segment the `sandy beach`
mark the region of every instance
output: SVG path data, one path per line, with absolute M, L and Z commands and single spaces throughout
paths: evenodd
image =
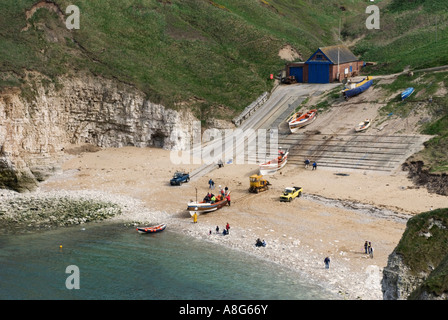
M 129 199 L 132 204 L 119 219 L 130 222 L 152 224 L 166 222 L 170 229 L 245 252 L 282 265 L 295 271 L 338 294 L 343 299 L 382 300 L 381 286 L 382 270 L 387 264 L 388 255 L 392 252 L 404 232 L 407 219 L 414 214 L 445 206 L 448 202 L 446 197 L 428 193 L 425 188 L 416 188 L 403 171 L 391 174 L 357 171 L 339 171 L 320 168 L 314 171 L 300 166 L 288 165 L 274 175 L 266 177 L 272 185 L 269 190 L 258 194 L 248 193 L 249 176 L 259 171 L 256 164 L 228 165 L 181 186 L 170 186 L 169 181 L 176 170 L 191 171 L 199 165 L 175 165 L 170 160 L 170 151 L 154 148 L 125 147 L 118 149 L 104 149 L 97 152 L 70 154 L 61 162 L 63 171 L 41 184 L 38 193 L 61 192 L 78 192 L 107 195 L 108 198 Z M 218 211 L 199 216 L 196 224 L 186 210 L 188 201 L 196 199 L 202 199 L 208 191 L 208 181 L 212 177 L 216 187 L 228 187 L 231 192 L 231 206 L 227 206 Z M 283 189 L 289 186 L 302 186 L 304 192 L 303 196 L 288 203 L 279 202 L 279 197 Z M 374 251 L 373 259 L 364 253 L 364 241 L 371 241 Z M 227 237 L 214 231 L 217 225 L 222 231 L 226 223 L 230 223 L 230 233 Z M 268 246 L 259 249 L 254 245 L 257 238 L 264 239 Z M 327 256 L 331 258 L 330 269 L 325 269 L 323 260 Z

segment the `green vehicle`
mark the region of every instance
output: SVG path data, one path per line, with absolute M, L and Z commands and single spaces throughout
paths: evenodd
M 280 197 L 280 201 L 283 202 L 291 202 L 294 198 L 302 196 L 301 195 L 303 190 L 302 187 L 287 187 L 283 192 L 283 193 Z

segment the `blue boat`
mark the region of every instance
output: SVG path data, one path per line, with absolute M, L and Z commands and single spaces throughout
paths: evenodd
M 403 100 L 407 98 L 414 92 L 414 88 L 412 87 L 407 88 L 405 91 L 404 90 L 401 94 L 401 100 Z
M 373 82 L 372 77 L 368 76 L 361 81 L 356 83 L 352 84 L 344 89 L 342 92 L 345 98 L 347 99 L 351 97 L 355 96 L 365 91 L 371 86 Z

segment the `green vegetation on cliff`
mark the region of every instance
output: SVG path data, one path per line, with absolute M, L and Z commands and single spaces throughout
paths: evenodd
M 286 61 L 277 54 L 286 45 L 292 46 L 304 60 L 320 46 L 337 44 L 339 21 L 343 26 L 342 34 L 349 43 L 353 41 L 355 52 L 362 54 L 364 59 L 378 62 L 377 72 L 400 71 L 407 65 L 417 68 L 447 63 L 447 17 L 444 2 L 383 0 L 377 3 L 381 8 L 381 30 L 367 30 L 365 23 L 367 2 L 362 0 L 192 0 L 61 0 L 47 1 L 25 0 L 2 0 L 0 4 L 2 15 L 0 22 L 0 87 L 23 85 L 25 71 L 38 71 L 57 81 L 57 76 L 85 71 L 131 84 L 145 92 L 150 100 L 174 108 L 181 102 L 193 108 L 199 117 L 206 119 L 209 112 L 218 112 L 217 117 L 230 118 L 253 101 L 263 92 L 271 89 L 273 84 L 269 79 L 270 73 L 277 74 Z M 65 29 L 66 7 L 72 4 L 78 5 L 81 13 L 79 30 Z M 30 11 L 37 4 L 46 4 L 41 9 Z M 435 36 L 436 27 L 438 32 L 437 40 Z
M 425 149 L 419 154 L 423 159 L 426 165 L 430 167 L 430 171 L 435 172 L 448 172 L 448 97 L 434 98 L 433 111 L 440 117 L 433 123 L 428 124 L 422 132 L 426 134 L 435 135 L 435 137 L 428 141 L 425 145 Z
M 411 299 L 420 296 L 421 292 L 425 291 L 433 294 L 439 296 L 443 293 L 448 293 L 448 209 L 437 209 L 414 216 L 408 221 L 406 230 L 395 250 L 395 252 L 403 257 L 403 261 L 410 269 L 412 273 L 416 276 L 423 274 L 430 274 L 422 285 L 410 297 Z
M 392 0 L 380 2 L 381 12 L 380 29 L 366 31 L 361 16 L 354 16 L 344 24 L 343 34 L 347 40 L 358 40 L 355 45 L 354 52 L 361 55 L 365 61 L 378 62 L 376 66 L 366 68 L 369 73 L 380 74 L 397 73 L 408 67 L 412 69 L 420 69 L 448 64 L 448 56 L 441 53 L 448 51 L 448 2 L 436 0 Z
M 337 9 L 337 1 L 326 1 L 330 3 L 323 11 L 320 1 L 315 1 L 310 5 L 305 1 L 269 1 L 247 0 L 235 1 L 175 0 L 169 1 L 147 0 L 86 0 L 70 1 L 64 0 L 46 1 L 46 6 L 37 10 L 27 18 L 27 12 L 36 4 L 35 0 L 5 0 L 0 3 L 0 10 L 3 16 L 0 22 L 1 86 L 20 85 L 23 80 L 25 70 L 36 70 L 55 79 L 59 75 L 87 70 L 98 75 L 116 79 L 133 85 L 147 94 L 151 101 L 173 108 L 179 101 L 202 110 L 209 108 L 223 107 L 230 112 L 242 110 L 263 92 L 272 89 L 273 82 L 268 79 L 271 73 L 277 74 L 285 62 L 278 55 L 280 49 L 289 44 L 305 58 L 320 46 L 334 43 L 334 31 L 337 27 L 339 14 L 343 12 Z M 80 30 L 65 29 L 65 8 L 72 3 L 80 8 Z

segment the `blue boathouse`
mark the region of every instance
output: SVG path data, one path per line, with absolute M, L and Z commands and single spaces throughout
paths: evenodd
M 318 83 L 330 83 L 336 81 L 341 81 L 345 78 L 349 78 L 358 75 L 363 65 L 363 61 L 359 60 L 346 46 L 340 45 L 335 46 L 321 47 L 311 55 L 307 61 L 303 62 L 295 62 L 287 64 L 286 69 L 286 76 L 295 76 L 297 82 Z

